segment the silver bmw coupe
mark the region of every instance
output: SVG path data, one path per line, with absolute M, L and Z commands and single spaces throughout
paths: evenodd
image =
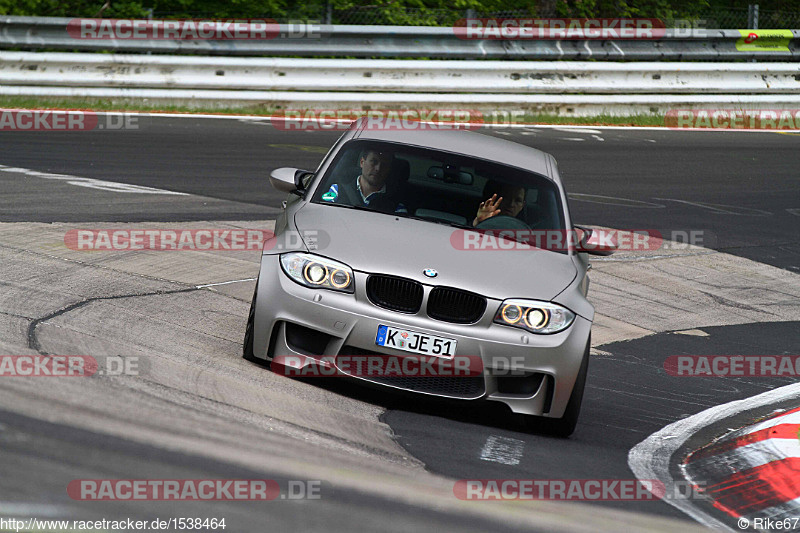
M 243 343 L 244 359 L 269 366 L 287 376 L 341 375 L 387 387 L 446 398 L 500 402 L 527 418 L 530 429 L 565 437 L 573 433 L 578 419 L 587 372 L 594 307 L 587 301 L 589 253 L 605 255 L 614 250 L 590 245 L 592 230 L 573 227 L 555 159 L 549 154 L 512 142 L 462 129 L 376 129 L 363 120 L 355 122 L 333 146 L 315 172 L 283 167 L 272 172 L 270 180 L 275 188 L 288 193 L 283 214 L 277 220 L 274 238 L 266 240 Z

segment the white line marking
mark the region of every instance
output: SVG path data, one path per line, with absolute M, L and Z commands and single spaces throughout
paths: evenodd
M 597 140 L 597 141 L 604 142 L 604 139 L 598 135 L 593 135 L 591 136 Z
M 664 198 L 654 198 L 655 200 L 676 202 L 703 208 L 711 211 L 717 214 L 728 214 L 744 216 L 771 216 L 773 213 L 766 211 L 757 209 L 719 204 L 706 203 Z
M 489 436 L 481 451 L 480 460 L 495 462 L 508 465 L 518 465 L 523 454 L 524 441 L 516 439 L 496 436 Z
M 599 130 L 595 129 L 590 129 L 578 127 L 567 127 L 560 126 L 552 128 L 557 131 L 563 131 L 573 133 L 598 134 L 603 133 Z
M 571 141 L 580 142 L 587 140 L 583 138 L 561 138 L 561 140 Z
M 676 489 L 670 470 L 670 463 L 672 456 L 690 437 L 703 428 L 743 412 L 794 398 L 800 398 L 800 383 L 778 388 L 752 397 L 716 406 L 684 419 L 678 421 L 665 427 L 638 444 L 629 452 L 628 461 L 629 466 L 639 480 L 657 479 L 664 483 L 667 494 L 674 494 Z M 734 531 L 716 518 L 693 506 L 689 499 L 664 499 L 665 502 L 675 507 L 706 526 L 715 527 L 729 531 Z
M 689 329 L 687 330 L 676 331 L 673 333 L 683 335 L 696 336 L 707 337 L 710 335 L 704 331 L 700 329 Z
M 798 216 L 800 216 L 800 208 L 787 208 L 786 211 L 793 215 Z
M 195 287 L 199 289 L 204 288 L 217 286 L 249 281 L 254 281 L 258 278 L 248 278 L 244 279 L 222 282 L 214 283 L 202 285 L 198 285 Z
M 186 193 L 166 190 L 143 186 L 121 183 L 62 174 L 56 174 L 37 171 L 29 169 L 0 165 L 0 172 L 13 173 L 22 174 L 28 176 L 54 180 L 65 181 L 69 184 L 89 188 L 111 192 L 149 194 L 182 195 L 189 195 Z
M 659 255 L 636 256 L 616 257 L 597 257 L 590 260 L 593 262 L 601 261 L 606 262 L 628 262 L 657 260 L 667 258 L 682 257 L 680 258 L 715 254 L 720 253 L 714 250 L 702 251 L 704 252 L 688 253 L 667 254 Z
M 0 515 L 5 516 L 18 516 L 53 517 L 64 516 L 68 514 L 69 508 L 62 506 L 51 505 L 35 503 L 15 502 L 4 502 L 0 501 Z
M 568 196 L 570 200 L 621 206 L 637 208 L 665 208 L 666 205 L 617 197 L 577 193 L 569 193 Z
M 272 121 L 253 120 L 245 118 L 240 118 L 239 122 L 256 125 L 259 125 L 272 126 Z
M 624 51 L 613 41 L 609 41 L 612 46 L 624 57 L 625 55 Z

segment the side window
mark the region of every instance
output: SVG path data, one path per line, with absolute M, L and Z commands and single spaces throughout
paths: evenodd
M 360 150 L 352 148 L 345 151 L 337 162 L 335 166 L 329 174 L 329 178 L 326 183 L 326 188 L 335 183 L 343 183 L 355 180 L 360 173 L 359 160 Z
M 349 131 L 344 131 L 337 140 L 322 159 L 316 170 L 314 171 L 314 175 L 318 175 L 320 171 L 331 155 L 336 150 L 337 150 L 343 138 Z
M 304 175 L 301 179 L 302 184 L 303 188 L 307 190 L 313 181 L 314 178 L 321 167 L 321 164 L 320 167 L 318 167 L 317 171 L 313 173 L 308 173 Z

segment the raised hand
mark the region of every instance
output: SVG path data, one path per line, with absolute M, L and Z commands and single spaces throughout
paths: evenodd
M 493 194 L 492 197 L 483 202 L 480 203 L 476 216 L 473 222 L 473 226 L 475 226 L 481 222 L 498 214 L 502 211 L 498 209 L 504 197 L 497 197 L 497 194 Z

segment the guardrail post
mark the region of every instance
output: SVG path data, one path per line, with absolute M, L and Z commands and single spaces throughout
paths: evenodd
M 748 29 L 758 29 L 759 9 L 759 4 L 748 4 Z

